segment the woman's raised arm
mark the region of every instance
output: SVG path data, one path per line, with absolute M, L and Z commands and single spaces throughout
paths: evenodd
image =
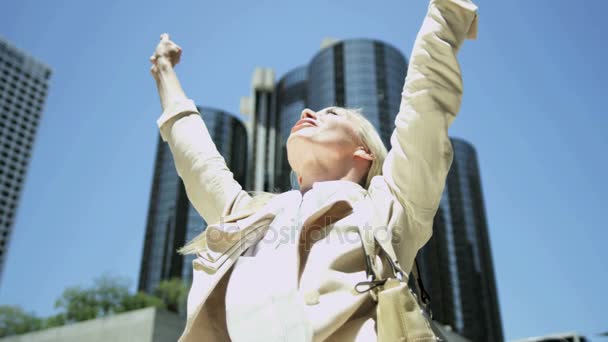
M 157 122 L 162 139 L 167 142 L 173 155 L 177 172 L 182 179 L 189 199 L 193 206 L 208 223 L 218 223 L 222 215 L 227 215 L 242 202 L 247 201 L 250 197 L 234 179 L 223 158 L 218 151 L 210 136 L 207 128 L 193 101 L 187 98 L 181 86 L 173 67 L 179 62 L 181 55 L 181 48 L 171 41 L 167 34 L 163 34 L 154 54 L 150 59 L 152 63 L 151 72 L 156 82 L 163 112 Z
M 400 109 L 395 121 L 396 127 L 391 138 L 392 147 L 383 166 L 384 177 L 410 217 L 424 226 L 432 226 L 433 219 L 439 204 L 453 156 L 453 151 L 448 136 L 448 128 L 460 109 L 463 88 L 460 69 L 456 55 L 465 38 L 475 38 L 477 26 L 476 6 L 468 0 L 431 0 L 428 11 L 415 41 L 403 90 Z

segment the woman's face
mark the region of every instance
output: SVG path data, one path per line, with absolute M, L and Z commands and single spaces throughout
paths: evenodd
M 305 165 L 317 165 L 325 169 L 334 169 L 349 166 L 356 151 L 360 150 L 362 146 L 354 124 L 349 118 L 347 110 L 339 107 L 329 107 L 317 112 L 307 109 L 302 110 L 301 119 L 294 125 L 287 141 L 287 151 L 289 164 L 296 173 L 300 173 L 301 168 Z

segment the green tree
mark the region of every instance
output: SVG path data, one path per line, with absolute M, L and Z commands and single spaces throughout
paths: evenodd
M 65 319 L 64 323 L 70 323 L 83 321 L 93 319 L 97 317 L 100 310 L 100 306 L 93 289 L 88 289 L 78 286 L 65 289 L 60 298 L 55 301 L 55 308 L 62 310 Z
M 59 299 L 55 302 L 55 308 L 62 310 L 63 317 L 55 317 L 52 323 L 59 324 L 62 320 L 66 323 L 77 322 L 106 316 L 118 312 L 122 311 L 122 306 L 125 298 L 129 297 L 129 281 L 124 278 L 105 274 L 94 280 L 94 285 L 89 288 L 84 288 L 79 286 L 67 288 Z
M 167 310 L 177 313 L 185 306 L 186 300 L 188 290 L 183 280 L 176 278 L 171 278 L 173 279 L 161 281 L 155 290 L 154 295 L 161 299 L 165 303 Z
M 0 337 L 2 337 L 25 333 L 38 330 L 42 328 L 42 320 L 34 315 L 26 312 L 18 306 L 1 305 L 0 308 Z
M 61 326 L 65 325 L 66 323 L 66 317 L 64 313 L 60 313 L 55 315 L 50 316 L 45 319 L 44 319 L 42 328 L 45 329 Z
M 60 326 L 67 324 L 98 318 L 116 313 L 134 310 L 152 306 L 166 309 L 178 313 L 185 304 L 187 289 L 183 281 L 177 278 L 162 281 L 155 290 L 155 295 L 139 292 L 133 295 L 129 293 L 129 281 L 123 278 L 105 274 L 95 279 L 92 287 L 73 286 L 65 289 L 61 296 L 55 301 L 55 308 L 59 309 L 59 313 L 43 319 L 39 318 L 32 314 L 27 313 L 17 306 L 0 306 L 0 337 L 26 333 L 32 331 Z
M 143 292 L 139 292 L 134 295 L 130 295 L 123 298 L 120 309 L 116 312 L 124 312 L 128 311 L 135 310 L 147 307 L 151 307 L 166 308 L 165 303 L 161 299 Z
M 95 280 L 93 289 L 99 310 L 98 315 L 103 317 L 116 312 L 121 311 L 122 305 L 125 299 L 130 296 L 129 291 L 129 280 L 125 278 L 105 274 Z

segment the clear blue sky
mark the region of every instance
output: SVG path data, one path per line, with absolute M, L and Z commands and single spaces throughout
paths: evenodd
M 148 61 L 161 32 L 169 32 L 185 51 L 178 70 L 188 95 L 201 104 L 238 112 L 239 96 L 247 95 L 254 66 L 274 67 L 278 75 L 307 62 L 318 49 L 322 38 L 376 38 L 397 46 L 408 56 L 426 7 L 426 0 L 356 1 L 351 0 L 277 1 L 158 1 L 36 1 L 5 1 L 0 12 L 0 35 L 51 66 L 54 72 L 14 229 L 0 290 L 0 304 L 17 304 L 42 316 L 54 313 L 53 303 L 67 285 L 88 284 L 104 271 L 131 278 L 133 288 L 137 285 L 157 134 L 155 123 L 160 107 Z M 606 42 L 608 4 L 601 0 L 581 1 L 531 0 L 480 1 L 479 40 L 467 42 L 460 55 L 465 82 L 464 104 L 450 134 L 471 141 L 478 151 L 504 328 L 507 339 L 573 330 L 592 335 L 608 329 L 608 258 L 606 157 L 608 112 L 605 107 L 608 52 L 604 46 Z

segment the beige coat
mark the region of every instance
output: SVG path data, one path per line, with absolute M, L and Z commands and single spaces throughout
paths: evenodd
M 373 302 L 368 293 L 360 294 L 352 290 L 356 283 L 365 280 L 364 256 L 355 226 L 362 225 L 382 227 L 393 244 L 403 270 L 409 272 L 417 252 L 430 239 L 434 215 L 438 207 L 453 154 L 447 130 L 459 110 L 463 87 L 456 54 L 463 41 L 476 35 L 476 6 L 468 0 L 432 0 L 412 52 L 395 129 L 391 139 L 392 147 L 383 166 L 383 176 L 375 176 L 368 190 L 342 181 L 318 182 L 309 192 L 316 206 L 304 214 L 293 265 L 298 276 L 298 290 L 307 301 L 306 310 L 313 326 L 315 341 L 375 341 Z M 192 101 L 185 101 L 168 108 L 158 120 L 162 138 L 170 145 L 179 175 L 183 179 L 190 201 L 206 221 L 212 223 L 206 230 L 206 248 L 193 263 L 193 282 L 188 299 L 188 320 L 180 341 L 229 341 L 225 316 L 225 294 L 232 267 L 241 254 L 264 236 L 269 224 L 281 206 L 290 205 L 287 193 L 279 195 L 255 214 L 241 211 L 251 198 L 234 179 L 214 145 L 203 122 Z

